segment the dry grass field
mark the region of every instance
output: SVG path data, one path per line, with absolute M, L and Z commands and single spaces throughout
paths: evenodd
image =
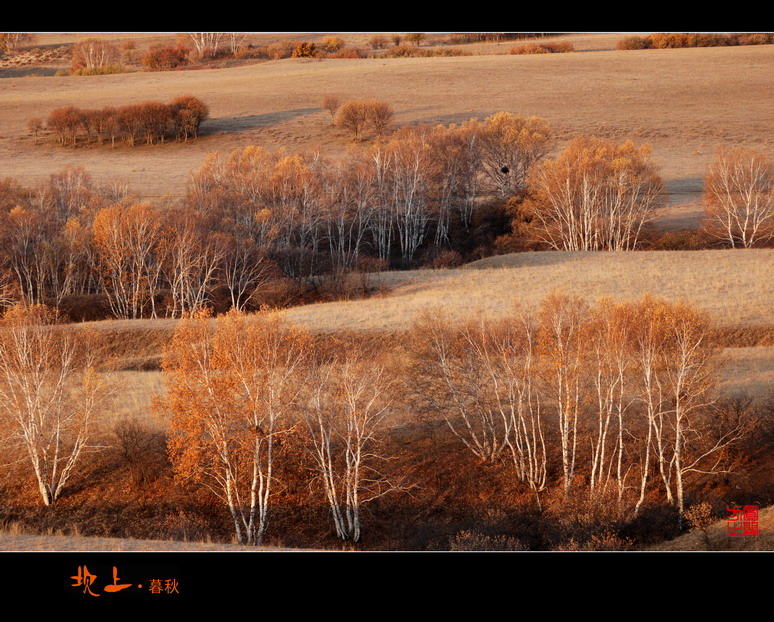
M 249 548 L 244 546 L 219 543 L 148 540 L 137 540 L 122 538 L 105 538 L 53 535 L 18 534 L 11 532 L 0 532 L 0 551 L 13 551 L 17 552 L 34 551 L 74 552 L 81 551 L 126 552 L 147 552 L 151 551 L 164 552 L 209 552 L 213 551 L 230 552 L 247 552 L 278 551 L 283 550 L 272 547 Z
M 774 271 L 774 251 L 765 248 L 740 251 L 643 251 L 634 253 L 574 252 L 561 253 L 548 251 L 497 256 L 478 261 L 456 270 L 425 270 L 383 273 L 380 277 L 381 284 L 389 290 L 388 294 L 364 300 L 324 303 L 293 308 L 287 312 L 288 318 L 317 331 L 336 331 L 356 326 L 363 330 L 402 330 L 408 327 L 424 309 L 439 307 L 458 318 L 482 313 L 494 317 L 511 312 L 513 303 L 517 301 L 530 308 L 552 292 L 557 291 L 579 296 L 591 304 L 602 297 L 637 299 L 647 293 L 673 301 L 682 299 L 706 311 L 720 325 L 730 327 L 774 324 L 774 280 L 770 277 Z

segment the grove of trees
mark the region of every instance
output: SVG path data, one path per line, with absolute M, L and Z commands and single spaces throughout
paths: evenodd
M 29 190 L 8 179 L 0 184 L 0 285 L 5 299 L 57 305 L 74 296 L 98 297 L 116 318 L 178 317 L 200 308 L 254 310 L 267 302 L 261 291 L 269 285 L 289 293 L 276 305 L 297 295 L 360 295 L 351 274 L 377 271 L 387 267 L 456 266 L 466 259 L 509 250 L 537 249 L 611 251 L 644 248 L 654 235 L 647 225 L 664 201 L 663 185 L 647 147 L 588 136 L 577 137 L 553 158 L 547 158 L 555 143 L 550 126 L 543 119 L 500 112 L 483 120 L 471 119 L 460 124 L 399 128 L 339 159 L 318 153 L 276 154 L 252 145 L 226 154 L 215 151 L 191 174 L 186 195 L 175 204 L 157 206 L 135 200 L 121 183 L 99 186 L 83 168 L 69 167 Z M 705 231 L 730 247 L 763 245 L 773 240 L 772 163 L 765 153 L 722 147 L 707 176 L 705 202 L 708 216 Z M 48 121 L 64 144 L 86 139 L 154 143 L 171 134 L 182 140 L 195 136 L 208 108 L 194 96 L 182 96 L 165 105 L 157 102 L 101 110 L 57 109 Z M 329 110 L 346 110 L 337 98 L 328 98 Z
M 397 424 L 391 420 L 393 412 L 413 412 L 412 418 L 440 417 L 471 457 L 486 465 L 510 464 L 513 486 L 532 497 L 539 512 L 548 494 L 612 504 L 633 520 L 646 503 L 664 503 L 681 521 L 699 478 L 730 473 L 736 447 L 750 427 L 743 411 L 724 411 L 718 400 L 718 350 L 711 342 L 708 317 L 690 306 L 648 297 L 635 301 L 604 300 L 592 307 L 568 295 L 552 294 L 534 310 L 515 308 L 512 316 L 503 320 L 457 320 L 431 309 L 395 347 L 377 350 L 342 344 L 333 349 L 319 346 L 306 331 L 275 313 L 244 314 L 234 311 L 213 320 L 207 313 L 181 321 L 164 356 L 165 396 L 156 403 L 160 412 L 170 417 L 169 451 L 178 481 L 207 485 L 229 511 L 239 543 L 260 544 L 270 521 L 272 491 L 291 464 L 308 464 L 307 477 L 327 506 L 338 539 L 358 543 L 362 533 L 362 505 L 391 493 L 401 494 L 413 488 L 409 477 L 397 477 L 401 464 L 389 467 L 382 441 Z
M 538 496 L 548 485 L 547 473 L 558 471 L 565 496 L 577 485 L 577 472 L 583 470 L 587 495 L 597 499 L 607 494 L 638 511 L 655 478 L 667 503 L 675 506 L 681 517 L 685 509 L 686 483 L 693 473 L 723 471 L 723 452 L 742 437 L 744 422 L 737 420 L 719 420 L 713 407 L 717 386 L 717 352 L 710 342 L 708 319 L 691 307 L 650 298 L 629 302 L 603 301 L 591 308 L 579 299 L 554 294 L 544 300 L 535 314 L 519 310 L 511 320 L 456 323 L 439 311 L 429 312 L 418 324 L 409 342 L 414 362 L 410 370 L 418 406 L 443 416 L 452 432 L 479 460 L 493 462 L 510 453 L 516 477 Z
M 536 168 L 528 182 L 532 195 L 529 202 L 533 205 L 531 212 L 539 223 L 538 236 L 552 248 L 558 250 L 632 250 L 636 248 L 644 226 L 654 215 L 654 210 L 664 203 L 663 185 L 649 156 L 649 148 L 636 146 L 630 142 L 618 145 L 597 137 L 580 137 L 575 139 L 554 159 L 546 161 Z
M 54 133 L 61 144 L 75 146 L 79 141 L 84 142 L 95 141 L 100 144 L 109 140 L 112 147 L 118 139 L 132 146 L 141 143 L 151 144 L 164 141 L 168 137 L 173 137 L 177 140 L 187 141 L 189 137 L 197 137 L 201 123 L 209 117 L 209 107 L 198 99 L 189 95 L 175 98 L 166 104 L 159 102 L 147 102 L 116 107 L 109 106 L 102 109 L 82 109 L 75 106 L 70 106 L 54 109 L 49 115 L 46 126 Z

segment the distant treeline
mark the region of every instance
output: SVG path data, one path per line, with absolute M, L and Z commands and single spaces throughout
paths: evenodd
M 116 107 L 109 106 L 101 109 L 84 109 L 74 106 L 57 108 L 50 113 L 47 123 L 48 128 L 55 133 L 58 141 L 63 145 L 75 145 L 79 140 L 89 142 L 96 140 L 99 144 L 110 140 L 111 146 L 118 140 L 133 146 L 139 142 L 150 144 L 164 142 L 165 138 L 172 138 L 186 140 L 190 137 L 197 137 L 200 124 L 209 117 L 209 107 L 196 97 L 186 95 L 175 98 L 167 104 L 153 101 Z
M 699 47 L 711 47 L 774 44 L 774 33 L 654 33 L 645 37 L 635 36 L 627 37 L 618 42 L 617 49 L 623 50 L 642 49 L 653 49 Z
M 498 33 L 487 32 L 483 33 L 453 33 L 450 37 L 448 42 L 458 44 L 463 43 L 494 42 L 529 39 L 541 37 L 556 36 L 567 33 Z

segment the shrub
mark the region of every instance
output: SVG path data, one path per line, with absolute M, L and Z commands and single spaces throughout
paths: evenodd
M 384 54 L 384 58 L 394 58 L 418 56 L 420 53 L 416 46 L 405 44 L 400 44 L 388 49 Z
M 142 63 L 148 70 L 170 70 L 185 65 L 188 61 L 188 57 L 190 49 L 181 45 L 176 46 L 153 46 L 149 51 L 142 59 Z
M 616 49 L 623 50 L 631 50 L 648 49 L 650 46 L 650 42 L 648 38 L 637 36 L 630 36 L 619 41 L 616 45 Z
M 545 46 L 537 44 L 528 44 L 524 45 L 511 47 L 510 54 L 546 54 L 550 52 Z
M 277 60 L 289 58 L 293 55 L 293 52 L 298 43 L 284 40 L 282 41 L 276 42 L 266 46 L 266 55 L 272 60 Z
M 299 42 L 294 48 L 292 52 L 292 57 L 297 58 L 312 58 L 317 56 L 317 51 L 316 47 L 314 43 L 303 42 Z
M 378 136 L 386 130 L 390 123 L 394 113 L 392 108 L 388 103 L 376 100 L 350 100 L 339 107 L 335 117 L 335 124 L 351 132 L 357 141 L 364 129 L 370 126 Z
M 37 138 L 40 131 L 42 131 L 44 124 L 42 119 L 38 117 L 34 117 L 27 120 L 27 128 L 30 133 L 34 135 L 37 143 Z
M 388 41 L 386 37 L 382 35 L 374 35 L 369 39 L 368 44 L 372 49 L 383 49 L 387 47 Z
M 452 250 L 446 250 L 438 255 L 432 262 L 431 267 L 434 269 L 445 269 L 456 268 L 462 265 L 463 262 L 462 257 L 459 252 Z
M 650 37 L 651 45 L 653 48 L 660 49 L 671 48 L 694 47 L 697 40 L 686 33 L 653 33 Z
M 328 54 L 328 58 L 335 59 L 353 59 L 368 58 L 370 54 L 365 50 L 358 48 L 345 48 Z
M 331 116 L 331 118 L 335 120 L 336 113 L 341 105 L 341 99 L 339 96 L 332 94 L 324 94 L 321 100 L 321 107 L 328 112 Z
M 434 49 L 426 48 L 420 48 L 413 45 L 405 44 L 401 44 L 385 51 L 383 57 L 388 58 L 415 57 L 461 56 L 465 56 L 472 55 L 472 51 L 462 50 L 458 48 L 438 48 Z
M 774 37 L 769 33 L 654 33 L 645 38 L 634 36 L 625 38 L 618 42 L 616 47 L 621 50 L 654 48 L 658 49 L 696 47 L 709 47 L 768 44 L 774 42 Z
M 425 33 L 407 33 L 405 36 L 405 40 L 411 44 L 419 46 L 426 37 Z
M 558 53 L 562 53 L 574 51 L 574 46 L 569 42 L 564 41 L 556 43 L 531 43 L 512 47 L 509 54 L 535 54 Z
M 234 58 L 239 59 L 254 58 L 259 57 L 260 52 L 260 48 L 254 48 L 249 45 L 241 45 L 234 51 Z
M 343 48 L 345 44 L 344 40 L 338 37 L 334 36 L 327 36 L 322 39 L 321 46 L 324 51 L 328 53 L 336 52 Z
M 760 45 L 774 43 L 774 33 L 744 33 L 739 35 L 738 42 L 739 45 Z
M 495 536 L 490 536 L 479 532 L 471 531 L 461 531 L 449 540 L 449 551 L 524 551 L 526 547 L 516 538 L 501 535 Z
M 88 68 L 83 68 L 73 71 L 70 75 L 79 76 L 107 75 L 112 74 L 123 73 L 124 69 L 123 65 L 117 64 Z
M 394 111 L 391 105 L 385 102 L 376 100 L 369 100 L 364 102 L 366 118 L 368 123 L 379 137 L 383 134 L 389 126 L 392 121 L 394 115 Z
M 365 127 L 367 122 L 367 117 L 362 101 L 351 100 L 345 103 L 339 107 L 335 117 L 335 125 L 344 129 L 352 133 L 355 140 L 359 138 L 361 133 Z

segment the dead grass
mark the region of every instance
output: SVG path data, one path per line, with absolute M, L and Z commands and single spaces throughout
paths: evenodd
M 14 551 L 18 552 L 41 551 L 69 552 L 82 551 L 137 552 L 141 551 L 186 552 L 222 551 L 227 552 L 275 552 L 285 550 L 280 548 L 267 546 L 257 547 L 249 547 L 232 544 L 205 542 L 191 542 L 110 538 L 89 537 L 58 535 L 38 535 L 0 532 L 0 551 Z
M 287 312 L 288 318 L 319 332 L 335 332 L 354 326 L 364 330 L 392 331 L 407 329 L 423 310 L 439 307 L 457 317 L 481 314 L 493 317 L 511 313 L 514 300 L 532 308 L 550 292 L 559 291 L 577 295 L 591 303 L 602 297 L 637 299 L 647 293 L 673 301 L 681 299 L 704 309 L 719 326 L 757 326 L 774 324 L 774 249 L 754 249 L 741 251 L 643 251 L 627 253 L 585 252 L 566 253 L 549 251 L 495 256 L 454 270 L 392 272 L 381 275 L 382 282 L 390 291 L 386 295 L 361 301 L 324 303 L 294 308 Z

